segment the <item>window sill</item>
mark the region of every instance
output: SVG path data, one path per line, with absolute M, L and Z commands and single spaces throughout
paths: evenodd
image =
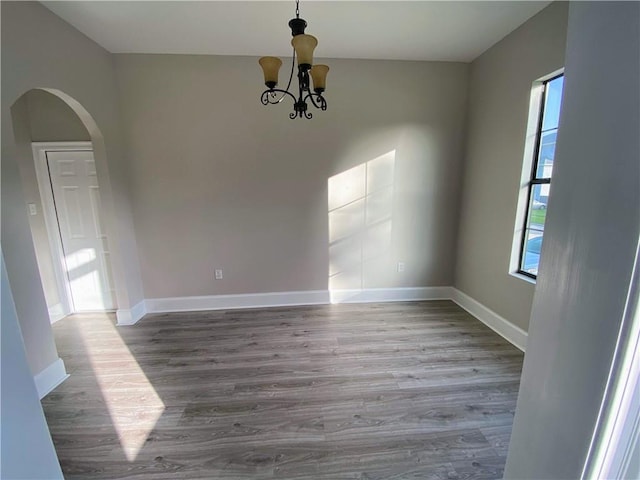
M 536 279 L 531 278 L 531 277 L 521 274 L 517 272 L 510 272 L 509 275 L 524 281 L 530 284 L 535 285 L 536 285 Z

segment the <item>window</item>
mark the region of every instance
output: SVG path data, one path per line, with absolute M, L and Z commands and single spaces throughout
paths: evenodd
M 527 187 L 527 196 L 526 211 L 520 246 L 518 272 L 532 278 L 537 278 L 541 248 L 543 239 L 547 208 L 552 176 L 563 86 L 563 75 L 559 75 L 543 82 L 538 109 L 537 127 L 536 129 L 531 172 Z

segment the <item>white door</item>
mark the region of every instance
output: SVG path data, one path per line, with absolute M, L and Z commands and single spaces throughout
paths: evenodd
M 46 151 L 47 162 L 64 258 L 64 264 L 72 298 L 73 310 L 78 312 L 110 310 L 115 308 L 114 301 L 115 295 L 110 267 L 108 239 L 100 220 L 100 198 L 94 159 L 92 151 Z

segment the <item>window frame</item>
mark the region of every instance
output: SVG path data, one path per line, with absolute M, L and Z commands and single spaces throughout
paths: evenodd
M 541 81 L 541 88 L 540 99 L 537 110 L 538 114 L 537 124 L 535 134 L 535 142 L 533 152 L 533 157 L 531 163 L 531 169 L 527 183 L 527 187 L 526 205 L 524 219 L 521 230 L 522 229 L 516 274 L 524 276 L 533 280 L 537 280 L 537 274 L 533 274 L 524 270 L 523 265 L 528 234 L 531 230 L 529 223 L 529 218 L 532 207 L 532 192 L 536 185 L 551 185 L 551 176 L 547 177 L 538 177 L 538 173 L 539 159 L 543 133 L 543 127 L 546 102 L 549 83 L 559 78 L 564 76 L 564 71 L 563 71 Z M 541 235 L 544 239 L 544 228 Z M 559 125 L 555 128 L 558 130 Z

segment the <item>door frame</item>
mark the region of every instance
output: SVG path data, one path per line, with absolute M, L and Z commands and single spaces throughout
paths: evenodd
M 55 277 L 60 299 L 60 308 L 50 308 L 49 312 L 51 323 L 75 312 L 70 287 L 70 283 L 66 274 L 66 267 L 64 261 L 64 253 L 55 206 L 47 158 L 47 152 L 62 151 L 93 151 L 93 145 L 91 141 L 72 141 L 68 142 L 32 142 L 32 150 L 34 159 L 36 176 L 41 199 L 43 216 L 47 232 Z
M 615 352 L 596 425 L 582 473 L 581 479 L 602 478 L 635 478 L 638 472 L 631 469 L 638 468 L 640 453 L 640 300 L 640 239 L 639 239 L 629 288 L 626 301 L 623 320 L 619 330 Z

